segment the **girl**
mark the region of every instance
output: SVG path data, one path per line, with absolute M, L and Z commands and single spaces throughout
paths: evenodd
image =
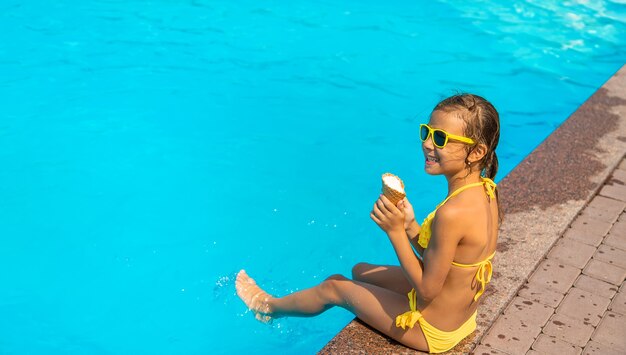
M 493 180 L 499 167 L 495 151 L 499 140 L 499 116 L 493 105 L 480 96 L 469 94 L 458 94 L 443 100 L 432 111 L 429 123 L 420 125 L 420 135 L 425 162 L 424 168 L 427 174 L 444 176 L 448 184 L 448 196 L 426 217 L 421 226 L 416 223 L 412 206 L 406 198 L 393 205 L 382 193 L 373 206 L 370 217 L 387 235 L 399 260 L 399 266 L 388 266 L 359 263 L 352 268 L 352 280 L 340 275 L 332 275 L 317 286 L 282 297 L 274 297 L 263 291 L 243 269 L 237 274 L 236 285 L 237 294 L 255 314 L 257 319 L 266 322 L 274 317 L 293 316 L 315 316 L 334 306 L 345 308 L 369 325 L 408 347 L 434 353 L 447 351 L 475 330 L 478 301 L 491 277 L 492 269 L 491 260 L 495 254 L 500 216 L 498 200 Z

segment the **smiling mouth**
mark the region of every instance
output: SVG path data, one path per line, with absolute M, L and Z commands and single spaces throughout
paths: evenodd
M 427 162 L 431 162 L 436 163 L 434 162 L 439 162 L 439 159 L 434 157 L 428 156 L 427 155 L 426 160 Z

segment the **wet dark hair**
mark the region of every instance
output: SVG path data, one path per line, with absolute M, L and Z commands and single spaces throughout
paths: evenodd
M 454 112 L 465 122 L 464 132 L 464 136 L 471 138 L 477 143 L 474 145 L 468 145 L 466 149 L 468 157 L 477 144 L 482 143 L 487 147 L 487 151 L 485 155 L 478 163 L 482 176 L 494 179 L 498 170 L 498 159 L 495 151 L 499 141 L 500 129 L 499 114 L 493 105 L 481 96 L 467 93 L 459 93 L 443 100 L 436 105 L 433 111 Z M 469 168 L 471 173 L 472 167 L 466 157 L 465 163 Z M 500 208 L 498 203 L 499 211 L 500 221 L 502 218 Z M 498 191 L 496 188 L 496 199 L 498 196 Z

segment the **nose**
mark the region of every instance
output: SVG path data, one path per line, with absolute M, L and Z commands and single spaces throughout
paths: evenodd
M 432 139 L 432 134 L 429 134 L 429 135 L 426 140 L 422 142 L 422 145 L 423 149 L 432 150 L 434 150 L 434 145 Z

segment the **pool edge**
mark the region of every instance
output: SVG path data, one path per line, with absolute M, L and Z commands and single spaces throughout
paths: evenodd
M 465 354 L 473 350 L 493 322 L 513 298 L 556 241 L 569 226 L 576 215 L 591 199 L 626 153 L 626 65 L 622 67 L 607 81 L 503 179 L 499 185 L 502 207 L 505 213 L 494 263 L 494 279 L 486 292 L 479 310 L 477 330 L 448 353 L 453 354 Z M 380 334 L 355 318 L 320 350 L 320 354 L 349 353 L 417 353 Z M 581 137 L 581 132 L 590 132 L 589 136 Z

